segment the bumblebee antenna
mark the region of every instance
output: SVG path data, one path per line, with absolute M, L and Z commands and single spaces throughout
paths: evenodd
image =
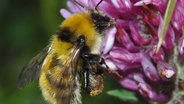
M 96 6 L 95 5 L 95 10 L 99 11 L 97 9 L 97 8 L 101 3 L 103 0 L 100 0 Z
M 74 2 L 83 8 L 86 8 L 84 6 L 75 0 L 70 0 Z

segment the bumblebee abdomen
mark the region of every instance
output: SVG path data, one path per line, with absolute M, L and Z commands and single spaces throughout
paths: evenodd
M 40 86 L 42 90 L 42 93 L 45 99 L 46 100 L 52 104 L 80 104 L 80 89 L 78 89 L 79 87 L 79 83 L 73 82 L 69 82 L 68 84 L 60 83 L 60 86 L 57 85 L 57 86 L 51 84 L 51 81 L 50 83 L 48 79 L 44 74 L 44 72 L 40 77 Z
M 48 55 L 44 61 L 42 68 L 42 71 L 40 77 L 40 86 L 42 90 L 42 93 L 45 99 L 46 100 L 52 104 L 80 104 L 81 102 L 80 98 L 81 98 L 80 92 L 80 88 L 78 76 L 73 76 L 70 74 L 64 74 L 70 69 L 65 69 L 65 68 L 62 64 L 61 60 L 58 60 L 57 60 L 52 56 L 54 55 Z M 58 65 L 58 61 L 61 63 L 59 64 Z

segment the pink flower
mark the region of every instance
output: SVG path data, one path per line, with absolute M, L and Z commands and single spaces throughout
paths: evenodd
M 168 0 L 105 0 L 98 6 L 98 10 L 104 11 L 108 16 L 116 20 L 116 25 L 110 29 L 105 32 L 105 37 L 103 45 L 101 49 L 103 55 L 106 62 L 110 69 L 118 71 L 123 77 L 116 80 L 124 87 L 131 90 L 139 92 L 144 97 L 153 101 L 161 102 L 165 102 L 169 100 L 172 95 L 172 91 L 174 90 L 174 82 L 176 75 L 178 69 L 174 67 L 173 58 L 171 57 L 174 53 L 175 44 L 178 48 L 178 52 L 180 56 L 184 56 L 184 31 L 182 31 L 182 27 L 184 24 L 184 0 L 178 0 L 170 23 L 162 45 L 159 51 L 155 53 L 156 46 L 159 38 L 160 30 L 162 26 L 163 18 L 167 5 Z M 61 9 L 61 14 L 64 18 L 68 18 L 70 16 L 74 13 L 82 12 L 86 10 L 73 2 L 69 1 L 68 0 L 67 4 L 70 10 Z M 94 9 L 99 0 L 75 0 L 86 8 Z

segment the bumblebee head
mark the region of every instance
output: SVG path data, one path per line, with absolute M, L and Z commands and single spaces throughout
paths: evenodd
M 102 32 L 107 28 L 115 24 L 115 21 L 114 20 L 110 18 L 102 12 L 100 11 L 95 10 L 91 10 L 90 13 L 90 15 L 95 26 L 97 31 L 100 33 Z

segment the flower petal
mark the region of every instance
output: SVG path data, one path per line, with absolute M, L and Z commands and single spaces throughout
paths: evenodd
M 158 82 L 159 80 L 158 72 L 157 71 L 155 67 L 151 61 L 152 60 L 147 59 L 149 58 L 143 57 L 141 62 L 143 69 L 144 72 L 147 78 L 148 78 L 152 81 L 154 82 Z
M 111 28 L 106 31 L 106 33 L 105 37 L 102 47 L 102 53 L 105 54 L 109 52 L 112 47 L 114 43 L 115 37 L 115 33 L 116 35 L 117 29 L 114 27 Z
M 137 46 L 134 45 L 134 44 L 128 35 L 128 34 L 124 29 L 118 28 L 118 32 L 116 36 L 117 40 L 122 46 L 126 47 L 126 49 L 132 52 L 137 52 L 139 50 Z
M 115 48 L 117 49 L 113 49 L 109 54 L 111 57 L 124 61 L 130 63 L 140 63 L 141 61 L 141 57 L 139 56 L 142 56 L 138 53 L 131 53 L 126 50 L 127 49 L 121 48 Z
M 139 33 L 139 29 L 138 28 L 137 23 L 135 23 L 131 22 L 130 25 L 131 35 L 134 41 L 137 45 L 146 45 L 150 43 L 151 42 L 151 38 L 150 37 Z
M 183 32 L 182 35 L 179 40 L 178 45 L 178 51 L 181 56 L 184 56 L 184 30 L 181 32 Z
M 138 85 L 137 85 L 136 81 L 135 81 L 131 79 L 126 77 L 127 78 L 124 78 L 120 80 L 119 81 L 120 84 L 125 88 L 127 88 L 131 90 L 137 90 L 138 89 Z
M 75 13 L 79 13 L 84 11 L 84 7 L 83 9 L 79 4 L 74 3 L 76 2 L 69 1 L 68 0 L 67 5 L 71 11 L 71 12 Z
M 139 83 L 139 91 L 141 94 L 141 95 L 145 96 L 145 97 L 150 99 L 154 101 L 163 102 L 164 102 L 168 101 L 171 96 L 170 97 L 171 93 L 169 94 L 165 93 L 167 94 L 161 93 L 156 93 L 150 86 L 145 83 Z
M 61 9 L 60 12 L 61 15 L 65 18 L 69 18 L 72 14 L 72 13 L 65 9 Z
M 141 6 L 147 4 L 145 5 L 151 4 L 151 0 L 141 0 L 137 2 L 133 5 L 136 6 Z

